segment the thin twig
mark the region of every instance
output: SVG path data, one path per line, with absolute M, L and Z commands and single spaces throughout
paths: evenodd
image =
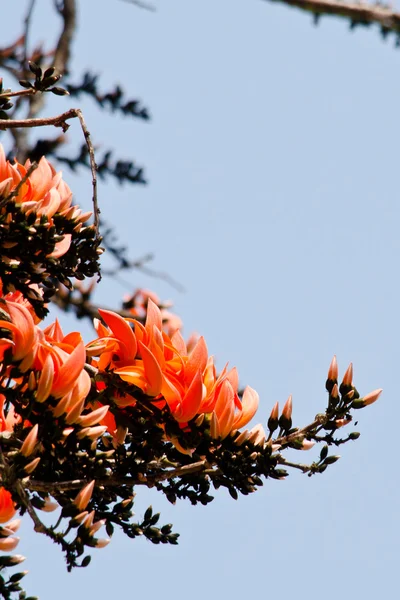
M 29 497 L 24 488 L 20 480 L 15 482 L 15 490 L 20 498 L 21 502 L 26 509 L 31 518 L 34 523 L 34 527 L 35 531 L 40 533 L 47 534 L 48 530 L 46 526 L 42 522 L 38 516 L 30 501 Z
M 152 12 L 156 12 L 156 7 L 153 5 L 146 2 L 144 2 L 140 0 L 123 0 L 138 7 L 139 8 L 147 10 Z
M 286 460 L 282 455 L 278 454 L 277 459 L 277 463 L 280 464 L 293 468 L 300 470 L 304 473 L 310 472 L 311 468 L 309 465 L 302 464 L 300 463 L 294 463 Z
M 209 473 L 214 472 L 210 467 L 212 466 L 204 460 L 192 464 L 161 472 L 147 477 L 143 476 L 137 480 L 130 477 L 110 477 L 106 479 L 100 479 L 96 480 L 96 487 L 104 487 L 127 486 L 133 487 L 139 485 L 147 485 L 151 486 L 155 483 L 171 479 L 175 477 L 181 477 L 202 471 Z M 54 482 L 27 480 L 25 484 L 26 489 L 39 492 L 47 492 L 51 494 L 80 489 L 89 482 L 84 479 L 77 479 L 68 481 Z
M 99 234 L 99 221 L 100 211 L 98 207 L 97 194 L 97 166 L 95 161 L 94 148 L 91 140 L 90 133 L 87 128 L 83 115 L 80 109 L 76 109 L 77 116 L 80 122 L 81 126 L 85 139 L 89 154 L 90 164 L 92 176 L 92 184 L 93 194 L 92 199 L 94 211 L 94 223 L 96 231 L 97 237 Z
M 310 424 L 288 435 L 279 437 L 277 439 L 273 440 L 273 444 L 286 445 L 294 441 L 299 438 L 303 438 L 306 434 L 314 430 L 319 430 L 328 420 L 325 414 L 321 414 L 316 416 L 314 421 Z
M 329 15 L 350 20 L 352 24 L 378 24 L 387 32 L 391 31 L 396 33 L 400 33 L 400 13 L 395 11 L 392 7 L 379 4 L 360 3 L 350 2 L 349 3 L 338 0 L 264 0 L 269 2 L 285 4 L 291 6 L 296 7 L 304 11 L 310 12 L 316 16 Z
M 9 98 L 19 96 L 33 95 L 37 93 L 37 92 L 38 91 L 33 88 L 29 88 L 31 89 L 26 89 L 13 92 L 5 93 L 0 94 L 0 98 Z
M 68 70 L 68 65 L 70 57 L 72 40 L 76 27 L 76 4 L 75 0 L 63 0 L 62 6 L 57 9 L 63 20 L 63 28 L 56 46 L 54 57 L 54 65 L 58 73 L 64 75 Z
M 24 37 L 23 60 L 23 68 L 26 69 L 28 58 L 28 44 L 29 34 L 32 16 L 34 7 L 36 0 L 31 0 L 26 16 L 24 20 L 24 30 L 25 28 Z
M 15 120 L 0 119 L 0 130 L 41 127 L 46 126 L 50 126 L 61 127 L 65 133 L 68 129 L 70 125 L 65 122 L 68 120 L 77 117 L 77 109 L 71 109 L 61 114 L 54 117 L 34 118 Z

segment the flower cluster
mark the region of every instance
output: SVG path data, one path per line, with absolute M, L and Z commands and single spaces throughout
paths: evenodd
M 174 419 L 184 426 L 200 415 L 210 414 L 211 422 L 211 437 L 223 439 L 233 431 L 245 425 L 253 418 L 258 406 L 258 394 L 248 386 L 244 391 L 242 399 L 238 396 L 238 376 L 236 368 L 228 370 L 227 366 L 217 375 L 213 357 L 209 356 L 204 338 L 200 337 L 190 352 L 178 328 L 171 337 L 163 330 L 161 310 L 149 297 L 145 325 L 128 318 L 123 318 L 114 312 L 99 310 L 107 328 L 97 319 L 95 325 L 99 337 L 87 345 L 88 356 L 98 358 L 92 361 L 100 372 L 112 371 L 124 381 L 132 385 L 132 394 L 123 394 L 114 400 L 118 407 L 133 406 L 136 402 L 134 390 L 138 388 L 159 407 L 167 406 Z
M 266 424 L 244 429 L 255 416 L 260 401 L 257 392 L 249 386 L 240 391 L 237 368 L 217 369 L 203 337 L 192 336 L 186 343 L 181 332 L 181 321 L 151 291 L 139 290 L 125 301 L 121 314 L 91 306 L 97 338 L 86 344 L 79 332 L 64 333 L 57 320 L 46 327 L 41 326 L 49 291 L 58 289 L 57 280 L 69 288 L 71 275 L 81 280 L 92 274 L 99 250 L 93 228 L 84 225 L 90 215 L 72 204 L 70 189 L 43 157 L 37 166 L 8 163 L 0 146 L 0 524 L 0 551 L 11 551 L 18 545 L 16 512 L 28 510 L 36 528 L 64 548 L 69 568 L 86 565 L 91 558 L 83 555 L 86 548 L 103 548 L 110 540 L 96 536 L 104 525 L 110 538 L 116 524 L 131 538 L 143 535 L 154 543 L 176 544 L 178 534 L 172 533 L 172 526 L 154 527 L 160 517 L 148 508 L 141 522 L 131 523 L 134 489 L 138 485 L 156 486 L 174 504 L 177 498 L 187 498 L 194 504 L 211 502 L 210 487 L 225 487 L 233 497 L 253 492 L 264 478 L 284 479 L 289 473 L 281 466 L 297 467 L 311 475 L 322 472 L 339 457 L 328 455 L 328 446 L 358 438 L 356 431 L 338 442 L 333 435 L 352 420 L 352 411 L 374 403 L 382 393 L 379 389 L 361 398 L 353 383 L 353 372 L 351 364 L 339 385 L 336 357 L 331 363 L 326 384 L 329 402 L 325 412 L 303 429 L 293 427 L 291 395 L 281 410 L 276 402 Z M 310 465 L 287 462 L 281 453 L 288 448 L 307 451 L 320 441 L 326 442 L 318 460 Z M 49 511 L 62 509 L 56 526 L 46 528 L 34 510 Z M 23 557 L 0 557 L 0 568 L 17 564 Z M 85 290 L 79 282 L 74 288 L 88 299 L 94 282 Z
M 44 156 L 38 163 L 31 164 L 29 160 L 23 165 L 16 161 L 12 164 L 6 159 L 2 145 L 0 146 L 0 275 L 5 291 L 20 290 L 30 301 L 39 316 L 44 317 L 44 302 L 55 292 L 54 279 L 70 287 L 70 277 L 84 278 L 98 272 L 99 243 L 93 226 L 85 225 L 92 213 L 83 211 L 72 203 L 72 193 L 67 184 L 63 181 L 61 172 L 57 173 Z M 39 284 L 43 288 L 39 294 L 31 284 Z

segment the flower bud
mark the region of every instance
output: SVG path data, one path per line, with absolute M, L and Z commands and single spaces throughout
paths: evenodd
M 259 445 L 263 445 L 266 440 L 266 435 L 263 426 L 259 424 L 252 428 L 252 429 L 249 433 L 248 441 L 249 441 L 255 445 L 255 446 Z
M 22 555 L 18 554 L 17 555 L 9 556 L 4 556 L 0 557 L 0 561 L 1 566 L 5 566 L 9 567 L 16 566 L 21 563 L 27 558 Z
M 76 423 L 84 427 L 90 427 L 99 423 L 105 418 L 109 409 L 109 405 L 105 405 L 85 415 L 81 416 L 77 419 Z
M 89 514 L 88 511 L 84 511 L 80 513 L 72 519 L 71 519 L 70 523 L 72 527 L 75 527 L 81 524 L 85 521 L 88 514 Z
M 126 436 L 128 432 L 128 428 L 120 426 L 118 426 L 115 434 L 113 440 L 113 444 L 114 448 L 116 448 L 120 445 L 121 445 L 125 442 Z
M 87 435 L 88 438 L 95 441 L 104 434 L 107 430 L 107 426 L 103 426 L 99 425 L 98 426 L 90 427 L 88 432 Z
M 290 430 L 290 429 L 292 425 L 292 395 L 290 395 L 283 408 L 281 416 L 279 420 L 279 425 L 282 429 L 286 431 Z
M 59 504 L 48 496 L 44 499 L 44 504 L 41 508 L 42 511 L 47 512 L 52 512 L 58 509 L 59 508 Z
M 367 406 L 373 404 L 380 396 L 383 390 L 382 389 L 378 389 L 371 392 L 362 398 L 362 400 L 364 404 L 364 406 Z
M 100 528 L 104 526 L 106 522 L 106 519 L 102 519 L 94 523 L 92 526 L 89 530 L 89 534 L 90 536 L 94 536 Z
M 0 551 L 7 552 L 13 551 L 15 549 L 19 542 L 20 538 L 18 537 L 8 537 L 0 539 Z
M 91 512 L 87 514 L 86 518 L 84 520 L 83 524 L 85 528 L 89 529 L 93 524 L 95 515 L 95 511 L 93 509 Z
M 54 363 L 49 353 L 44 363 L 42 371 L 40 376 L 36 393 L 36 400 L 39 402 L 43 402 L 49 397 L 53 383 L 54 377 Z
M 85 398 L 81 398 L 83 399 L 78 399 L 71 407 L 70 412 L 69 410 L 65 420 L 68 425 L 74 424 L 78 419 L 79 418 L 84 407 L 85 402 Z
M 110 542 L 112 540 L 108 539 L 98 539 L 96 542 L 95 547 L 99 548 L 103 548 L 107 546 Z
M 75 498 L 73 502 L 78 509 L 82 511 L 86 508 L 91 498 L 94 489 L 95 481 L 93 480 L 85 486 L 82 489 Z
M 271 434 L 278 428 L 279 414 L 279 404 L 280 403 L 276 402 L 271 412 L 267 425 L 269 430 Z
M 350 419 L 346 419 L 342 418 L 343 419 L 337 419 L 335 420 L 335 424 L 337 428 L 340 428 L 350 423 L 352 421 L 351 417 Z
M 243 444 L 249 437 L 249 432 L 248 430 L 244 430 L 235 438 L 234 443 L 239 446 Z
M 203 412 L 202 414 L 198 415 L 194 422 L 197 427 L 201 426 L 204 420 L 204 418 L 205 416 Z
M 332 408 L 336 407 L 339 401 L 339 391 L 337 383 L 335 383 L 332 388 L 329 395 L 329 407 Z
M 311 449 L 315 444 L 315 442 L 307 439 L 303 439 L 301 447 L 298 449 L 306 451 Z
M 34 450 L 35 446 L 37 442 L 38 432 L 38 424 L 34 425 L 24 441 L 21 447 L 20 451 L 23 456 L 28 457 Z
M 40 463 L 41 459 L 40 457 L 37 457 L 27 464 L 24 468 L 25 473 L 29 475 L 35 470 L 39 463 Z
M 342 385 L 347 386 L 352 386 L 353 378 L 353 366 L 351 362 L 345 373 L 343 377 L 342 384 Z
M 328 374 L 325 386 L 328 392 L 331 392 L 333 385 L 337 383 L 338 375 L 338 367 L 336 358 L 336 354 L 332 360 L 329 367 L 328 372 Z
M 217 416 L 216 415 L 214 411 L 211 416 L 210 425 L 210 434 L 212 438 L 216 439 L 220 437 L 220 430 Z
M 15 533 L 19 528 L 21 524 L 21 519 L 17 518 L 18 519 L 14 519 L 7 524 L 6 527 L 9 530 L 13 533 Z

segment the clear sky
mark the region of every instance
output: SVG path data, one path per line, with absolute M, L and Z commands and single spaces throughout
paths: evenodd
M 241 382 L 257 389 L 261 398 L 258 421 L 265 422 L 274 403 L 294 394 L 294 425 L 304 425 L 325 407 L 324 381 L 331 357 L 336 353 L 342 375 L 350 360 L 354 362 L 356 386 L 363 394 L 381 386 L 385 391 L 378 403 L 359 413 L 360 440 L 341 448 L 342 459 L 321 476 L 310 479 L 295 472 L 286 482 L 269 481 L 256 494 L 234 501 L 222 490 L 206 509 L 182 503 L 173 507 L 152 493 L 139 494 L 136 512 L 140 517 L 150 502 L 181 534 L 179 547 L 157 547 L 144 540 L 131 541 L 116 534 L 108 548 L 94 552 L 91 567 L 67 575 L 60 553 L 26 521 L 18 551 L 27 556 L 27 590 L 45 600 L 132 598 L 242 599 L 245 595 L 313 600 L 394 598 L 398 583 L 400 486 L 397 453 L 399 346 L 399 159 L 400 53 L 374 29 L 351 33 L 345 22 L 324 18 L 316 29 L 309 16 L 293 9 L 257 0 L 155 0 L 158 12 L 150 13 L 118 0 L 80 2 L 79 29 L 74 48 L 73 66 L 77 81 L 86 68 L 101 73 L 100 86 L 105 90 L 120 82 L 129 97 L 140 98 L 153 114 L 151 123 L 99 113 L 90 99 L 73 102 L 82 107 L 95 143 L 123 158 L 131 157 L 146 167 L 148 187 L 101 185 L 99 200 L 104 217 L 117 224 L 121 242 L 128 244 L 132 258 L 153 251 L 156 257 L 152 267 L 167 272 L 186 287 L 182 295 L 163 282 L 132 272 L 132 287 L 149 286 L 163 298 L 172 298 L 188 335 L 194 330 L 205 335 L 210 353 L 217 357 L 220 368 L 228 361 L 238 367 Z M 38 2 L 31 39 L 53 40 L 60 30 L 50 0 Z M 2 44 L 16 39 L 27 2 L 7 3 L 2 7 Z M 90 175 L 84 170 L 78 177 L 64 172 L 78 203 L 90 207 Z M 108 278 L 99 286 L 98 301 L 111 306 L 130 289 Z M 55 114 L 71 104 L 55 97 L 46 114 Z M 63 319 L 66 331 L 78 327 L 73 320 Z M 69 137 L 78 144 L 79 134 L 76 124 Z

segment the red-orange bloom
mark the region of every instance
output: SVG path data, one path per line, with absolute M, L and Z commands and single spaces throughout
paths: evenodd
M 13 349 L 13 360 L 18 361 L 23 360 L 23 365 L 20 365 L 21 370 L 27 370 L 31 365 L 33 361 L 36 339 L 35 323 L 29 310 L 22 304 L 5 300 L 7 310 L 10 316 L 11 322 L 0 320 L 0 327 L 4 329 L 8 329 L 12 334 L 13 341 L 11 342 Z M 3 344 L 7 346 L 7 340 L 2 340 Z
M 36 223 L 42 222 L 41 218 L 46 217 L 48 226 L 53 226 L 53 216 L 59 215 L 69 220 L 76 221 L 78 229 L 91 216 L 90 212 L 84 213 L 77 207 L 72 205 L 72 193 L 69 187 L 62 179 L 62 172 L 57 173 L 50 163 L 43 156 L 39 162 L 38 167 L 21 186 L 21 182 L 31 166 L 29 159 L 24 166 L 16 161 L 13 165 L 6 159 L 2 145 L 0 143 L 0 195 L 7 198 L 20 185 L 18 192 L 12 197 L 13 201 L 21 205 L 21 209 L 28 215 L 32 213 L 36 215 Z M 71 234 L 64 234 L 63 239 L 56 244 L 54 251 L 48 256 L 56 258 L 64 255 L 69 249 L 71 242 Z
M 15 504 L 12 499 L 11 493 L 3 487 L 0 487 L 0 523 L 5 523 L 11 519 L 16 513 Z
M 125 319 L 118 315 L 109 311 L 99 311 L 108 328 L 96 320 L 95 325 L 99 337 L 87 346 L 87 355 L 99 358 L 95 363 L 100 370 L 111 369 L 123 380 L 142 390 L 159 407 L 167 406 L 175 420 L 184 425 L 200 414 L 213 414 L 211 432 L 214 437 L 226 437 L 230 432 L 247 424 L 253 418 L 258 406 L 258 394 L 251 388 L 247 387 L 241 400 L 238 395 L 238 376 L 235 368 L 228 371 L 226 366 L 218 377 L 212 357 L 208 357 L 207 347 L 203 338 L 199 338 L 189 351 L 178 329 L 170 338 L 162 329 L 162 314 L 156 304 L 149 297 L 145 326 L 131 319 Z M 129 397 L 116 404 L 124 406 L 131 404 Z M 134 331 L 130 325 L 134 321 Z M 133 391 L 132 399 L 135 403 Z

